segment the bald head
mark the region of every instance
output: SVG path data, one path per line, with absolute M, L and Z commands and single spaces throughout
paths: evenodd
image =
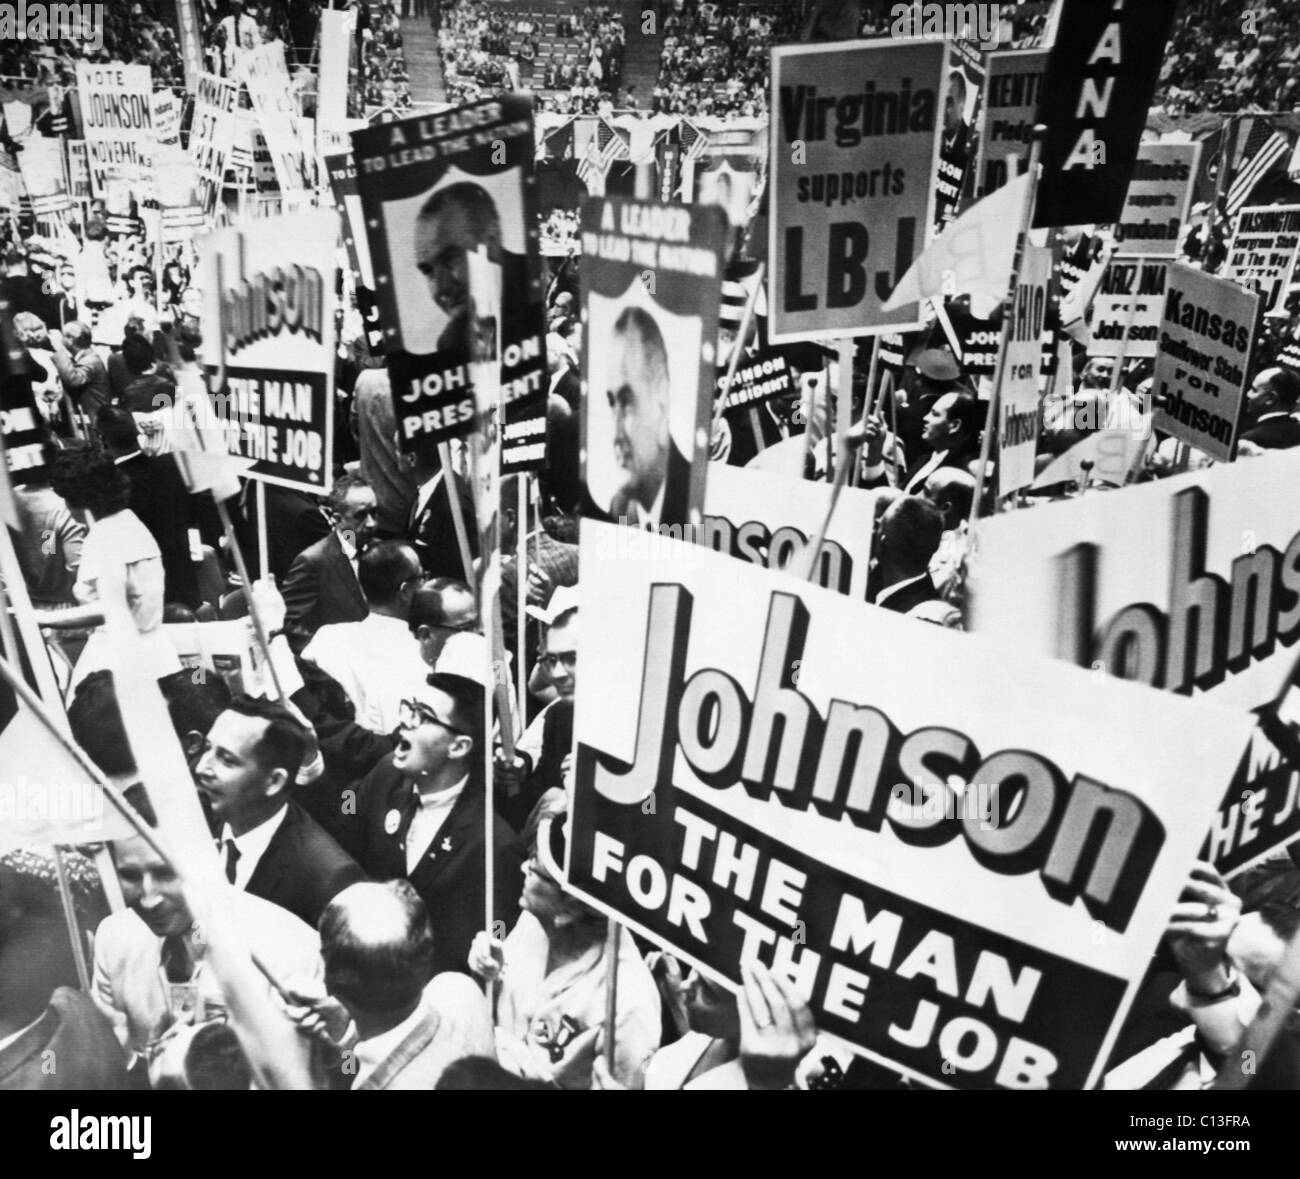
M 383 883 L 357 883 L 343 890 L 329 903 L 320 920 L 321 949 L 327 990 L 348 1009 L 362 1031 L 362 1025 L 394 1026 L 413 1011 L 433 973 L 433 937 L 424 903 L 406 880 L 396 880 Z
M 952 467 L 938 467 L 927 479 L 924 488 L 925 498 L 943 514 L 945 529 L 950 531 L 956 529 L 962 521 L 969 517 L 975 489 L 975 478 L 967 471 Z

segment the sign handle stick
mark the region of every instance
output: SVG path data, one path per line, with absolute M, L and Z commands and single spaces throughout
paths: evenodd
M 216 498 L 217 510 L 244 589 L 255 640 L 260 654 L 268 669 L 277 700 L 287 700 L 287 696 L 282 687 L 276 666 L 271 657 L 267 636 L 252 590 L 252 584 L 242 548 L 236 535 L 226 502 Z
M 621 925 L 611 919 L 608 924 L 605 950 L 606 962 L 606 998 L 603 1029 L 603 1054 L 607 1069 L 613 1074 L 615 1055 L 615 1033 L 617 1016 L 618 962 L 622 929 Z
M 1107 401 L 1108 409 L 1113 408 L 1114 401 L 1122 383 L 1122 372 L 1126 357 L 1128 341 L 1134 323 L 1137 305 L 1137 296 L 1131 296 L 1128 305 L 1124 331 L 1118 343 L 1118 348 L 1114 361 Z
M 455 476 L 449 444 L 445 441 L 438 444 L 438 451 L 445 479 L 455 533 L 467 584 L 472 592 L 477 595 L 477 585 L 460 496 L 455 485 Z
M 265 581 L 269 579 L 268 522 L 267 518 L 266 485 L 262 480 L 256 480 L 256 507 L 258 522 L 257 534 L 260 572 L 260 578 Z
M 516 613 L 515 617 L 516 681 L 520 725 L 526 728 L 527 718 L 526 619 L 525 609 L 527 590 L 527 523 L 529 516 L 528 509 L 532 489 L 527 471 L 518 476 L 518 493 L 516 525 Z
M 852 431 L 840 437 L 840 456 L 831 490 L 830 500 L 823 520 L 816 533 L 810 540 L 805 551 L 805 564 L 799 574 L 804 580 L 815 582 L 819 558 L 838 500 L 851 470 L 857 465 L 856 458 L 857 449 L 865 439 L 863 431 Z
M 76 972 L 81 990 L 87 993 L 91 991 L 91 979 L 86 959 L 85 948 L 81 937 L 73 898 L 61 847 L 55 846 L 53 850 L 58 889 L 62 908 L 71 944 Z
M 978 520 L 991 452 L 993 435 L 996 430 L 1000 395 L 1006 367 L 1006 359 L 1013 324 L 1015 298 L 1024 257 L 1028 233 L 1032 223 L 1043 141 L 1046 134 L 1046 126 L 1039 124 L 1034 127 L 1029 166 L 1029 183 L 1017 236 L 1013 264 L 1004 308 L 1001 339 L 982 441 L 975 487 L 968 526 L 973 530 Z
M 875 335 L 873 339 L 862 417 L 863 422 L 869 419 L 875 407 L 877 392 L 876 388 L 879 370 L 880 348 L 880 335 Z

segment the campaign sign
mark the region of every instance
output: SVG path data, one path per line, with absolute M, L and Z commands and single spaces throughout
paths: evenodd
M 352 132 L 357 184 L 364 212 L 402 448 L 406 451 L 473 432 L 475 421 L 468 330 L 472 309 L 466 254 L 486 246 L 490 260 L 501 267 L 500 378 L 505 411 L 503 471 L 531 469 L 544 459 L 546 380 L 544 293 L 536 244 L 536 208 L 533 175 L 534 138 L 530 98 L 506 96 Z
M 1222 461 L 1232 459 L 1243 402 L 1259 297 L 1230 282 L 1189 266 L 1173 262 L 1169 267 L 1159 344 L 1153 375 L 1154 427 Z
M 1179 240 L 1186 219 L 1201 152 L 1201 144 L 1142 143 L 1139 148 L 1119 221 L 1115 227 L 1115 237 L 1123 254 L 1171 257 L 1177 257 Z
M 1175 0 L 1146 0 L 1142 3 L 1099 3 L 1095 0 L 1062 0 L 1055 42 L 1048 58 L 1037 121 L 1048 128 L 1042 150 L 1042 173 L 1035 200 L 1034 228 L 1116 222 L 1120 219 L 1149 108 L 1156 87 L 1175 10 Z
M 676 537 L 699 525 L 709 451 L 709 420 L 716 378 L 718 322 L 728 221 L 721 207 L 669 205 L 629 200 L 588 198 L 582 210 L 583 390 L 581 466 L 589 500 L 585 516 L 654 529 L 673 529 Z
M 935 187 L 949 78 L 948 48 L 944 42 L 879 40 L 776 47 L 772 53 L 772 96 L 769 242 L 769 339 L 775 343 L 909 330 L 921 326 L 915 305 L 886 313 L 881 307 L 919 255 L 935 217 Z
M 204 338 L 204 361 L 216 417 L 223 430 L 230 453 L 252 461 L 248 477 L 320 494 L 329 488 L 333 457 L 335 336 L 335 247 L 339 224 L 333 210 L 304 210 L 291 216 L 262 219 L 207 235 L 200 243 L 200 285 L 204 298 L 204 323 L 218 326 Z
M 1032 484 L 1038 440 L 1042 423 L 1042 407 L 1040 394 L 1044 331 L 1050 297 L 1052 262 L 1051 251 L 1045 247 L 1026 246 L 1012 311 L 1012 324 L 1004 366 L 998 409 L 998 442 L 997 475 L 1000 494 L 1006 495 Z
M 1252 206 L 1242 209 L 1237 219 L 1222 272 L 1223 277 L 1259 294 L 1266 308 L 1272 308 L 1285 299 L 1300 250 L 1300 205 Z
M 979 139 L 977 158 L 977 179 L 980 195 L 987 195 L 1027 169 L 1032 134 L 1040 98 L 1040 89 L 1049 51 L 1045 49 L 994 51 L 988 55 L 983 100 L 983 131 Z
M 76 65 L 78 96 L 93 190 L 96 197 L 105 196 L 105 182 L 109 172 L 138 182 L 151 175 L 154 138 L 152 127 L 153 94 L 150 69 L 145 65 L 129 65 L 118 62 L 95 63 L 79 61 Z
M 1218 803 L 1250 736 L 1252 718 L 1215 705 L 1178 699 L 932 626 L 691 545 L 583 521 L 584 646 L 602 652 L 580 679 L 575 706 L 576 769 L 567 843 L 566 888 L 736 991 L 742 962 L 757 959 L 789 980 L 810 1002 L 818 1027 L 907 1076 L 938 1087 L 1067 1089 L 1095 1085 Z
M 1128 255 L 1114 254 L 1108 263 L 1094 297 L 1087 350 L 1089 356 L 1116 357 L 1122 353 L 1127 359 L 1152 358 L 1157 354 L 1167 281 L 1167 263 L 1163 260 Z
M 745 469 L 714 461 L 709 467 L 702 527 L 697 543 L 764 568 L 778 570 L 797 569 L 811 539 L 825 519 L 831 494 L 830 484 L 780 476 L 751 468 Z M 830 522 L 813 575 L 817 584 L 860 601 L 866 599 L 877 495 L 873 492 L 845 486 Z

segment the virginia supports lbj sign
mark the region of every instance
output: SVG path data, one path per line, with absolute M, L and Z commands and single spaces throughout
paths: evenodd
M 916 306 L 885 313 L 881 307 L 920 252 L 934 217 L 934 183 L 944 122 L 944 89 L 947 79 L 945 43 L 936 41 L 876 41 L 776 48 L 772 56 L 771 184 L 769 325 L 771 342 L 858 335 L 919 327 Z
M 1095 1082 L 1215 808 L 1249 738 L 1250 718 L 983 644 L 691 546 L 663 541 L 646 560 L 596 561 L 607 526 L 583 521 L 584 641 L 605 654 L 583 677 L 575 712 L 576 774 L 567 870 L 570 889 L 736 989 L 741 960 L 757 958 L 790 978 L 811 1001 L 819 1027 L 902 1072 L 940 1086 L 1070 1089 Z

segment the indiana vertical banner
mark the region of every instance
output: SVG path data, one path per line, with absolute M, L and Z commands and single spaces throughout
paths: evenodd
M 584 672 L 575 702 L 576 770 L 568 841 L 567 888 L 736 991 L 742 961 L 760 959 L 809 999 L 818 1029 L 928 1085 L 953 1088 L 1066 1089 L 1095 1085 L 1220 798 L 1248 743 L 1253 718 L 1229 709 L 1175 698 L 960 635 L 674 540 L 583 523 L 583 645 L 602 653 Z
M 988 55 L 984 85 L 982 133 L 979 138 L 976 168 L 977 195 L 987 195 L 1027 169 L 1033 129 L 1040 99 L 1042 81 L 1049 53 L 1046 49 L 995 51 Z
M 205 323 L 214 326 L 215 340 L 205 336 L 204 357 L 218 422 L 225 432 L 230 453 L 252 461 L 248 477 L 322 495 L 331 482 L 334 421 L 335 304 L 337 217 L 333 210 L 306 210 L 287 217 L 268 218 L 212 233 L 200 241 L 200 257 Z
M 1048 61 L 1037 121 L 1048 127 L 1042 151 L 1043 170 L 1036 197 L 1034 228 L 1118 222 L 1148 112 L 1159 76 L 1177 0 L 1062 0 L 1056 39 Z
M 908 305 L 887 314 L 881 306 L 920 253 L 935 217 L 935 179 L 943 130 L 949 57 L 945 43 L 938 41 L 853 41 L 825 45 L 777 47 L 772 52 L 769 260 L 769 339 L 775 343 L 919 328 L 919 306 Z
M 683 534 L 700 525 L 709 448 L 708 426 L 717 362 L 718 319 L 728 218 L 720 207 L 667 205 L 626 200 L 590 198 L 582 209 L 583 384 L 582 469 L 589 500 L 584 516 Z
M 546 376 L 544 298 L 536 239 L 536 202 L 533 173 L 534 137 L 530 99 L 507 96 L 352 133 L 358 187 L 367 229 L 402 449 L 413 450 L 426 440 L 441 441 L 473 432 L 475 413 L 468 335 L 471 301 L 466 254 L 484 246 L 503 274 L 500 343 L 502 397 L 506 407 L 502 468 L 508 471 L 537 467 L 545 431 Z

